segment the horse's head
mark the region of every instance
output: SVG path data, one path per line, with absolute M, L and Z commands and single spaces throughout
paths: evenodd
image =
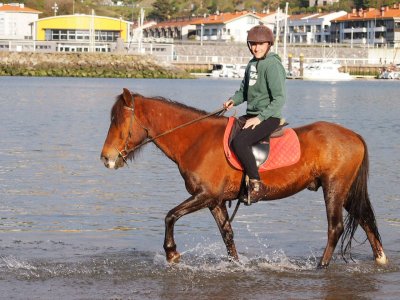
M 122 93 L 117 99 L 111 111 L 111 122 L 107 136 L 100 157 L 106 167 L 117 169 L 124 166 L 128 159 L 132 159 L 137 146 L 147 138 L 147 131 L 136 118 L 134 107 L 134 99 L 130 91 L 124 88 Z

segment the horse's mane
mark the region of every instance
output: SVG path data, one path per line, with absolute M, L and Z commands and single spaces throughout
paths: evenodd
M 198 109 L 176 101 L 171 100 L 160 96 L 154 97 L 145 97 L 140 94 L 136 93 L 132 93 L 133 98 L 139 97 L 145 99 L 153 100 L 168 103 L 174 106 L 184 110 L 188 112 L 191 112 L 196 114 L 203 115 L 207 114 L 207 112 L 203 110 Z M 123 95 L 121 94 L 116 97 L 116 100 L 111 110 L 110 118 L 112 123 L 113 121 L 116 126 L 118 126 L 123 122 L 123 115 L 125 103 L 123 99 Z
M 180 102 L 169 99 L 162 97 L 158 96 L 150 99 L 155 100 L 156 100 L 169 103 L 186 111 L 192 112 L 196 114 L 204 115 L 208 113 L 207 112 L 203 110 L 198 109 L 187 105 Z

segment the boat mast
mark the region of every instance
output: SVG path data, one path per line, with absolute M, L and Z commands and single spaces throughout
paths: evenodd
M 288 17 L 288 8 L 289 4 L 290 3 L 286 2 L 285 10 L 285 14 L 284 19 L 285 17 L 284 26 L 283 44 L 283 61 L 285 65 L 287 62 L 286 45 L 287 47 L 287 35 Z

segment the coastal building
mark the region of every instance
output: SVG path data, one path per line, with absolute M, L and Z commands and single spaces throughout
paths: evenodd
M 279 22 L 283 23 L 286 16 L 283 12 L 268 13 L 270 12 L 258 13 L 243 11 L 244 12 L 226 13 L 219 13 L 199 18 L 184 18 L 165 21 L 156 24 L 143 30 L 145 39 L 149 41 L 154 40 L 172 42 L 175 40 L 187 41 L 186 40 L 217 41 L 228 42 L 226 41 L 245 42 L 247 37 L 247 31 L 252 27 L 261 23 L 264 24 L 273 30 Z
M 39 19 L 37 18 L 41 12 L 30 8 L 21 3 L 16 3 L 6 4 L 0 3 L 0 40 L 28 40 L 32 39 L 33 35 L 31 23 Z
M 71 52 L 75 51 L 90 52 L 108 52 L 112 51 L 111 47 L 119 41 L 123 44 L 129 42 L 131 34 L 130 30 L 132 23 L 121 19 L 92 15 L 74 14 L 76 15 L 63 15 L 39 19 L 33 23 L 35 41 L 41 41 L 52 42 L 56 44 L 56 51 L 62 51 Z
M 358 44 L 359 45 L 372 45 L 378 47 L 387 46 L 396 47 L 400 46 L 400 4 L 395 4 L 392 8 L 388 7 L 383 7 L 380 9 L 371 8 L 364 10 L 362 9 L 358 10 L 354 9 L 351 13 L 345 15 L 332 21 L 331 32 L 331 42 L 345 43 L 351 46 Z
M 319 43 L 330 42 L 330 35 L 331 31 L 330 29 L 332 20 L 336 19 L 347 14 L 345 11 L 338 11 L 340 12 L 328 13 L 302 14 L 298 15 L 291 15 L 288 20 L 287 41 L 289 43 L 297 43 L 310 44 Z
M 247 31 L 260 23 L 261 19 L 257 14 L 251 12 L 243 11 L 244 12 L 224 13 L 219 13 L 207 16 L 206 18 L 199 19 L 191 23 L 196 26 L 196 39 L 203 41 L 224 41 L 245 42 L 247 38 Z
M 267 12 L 260 13 L 256 13 L 256 15 L 260 17 L 261 21 L 261 23 L 267 26 L 272 30 L 273 30 L 275 35 L 279 35 L 284 32 L 283 27 L 285 23 L 285 20 L 289 18 L 289 15 L 287 15 L 281 10 L 277 10 L 279 11 L 271 12 L 267 11 Z
M 339 0 L 309 0 L 309 7 L 315 7 L 313 6 L 321 7 L 325 6 L 332 5 L 339 2 Z
M 191 23 L 197 19 L 189 18 L 185 19 L 176 19 L 165 21 L 158 23 L 153 22 L 150 26 L 143 28 L 143 36 L 146 41 L 155 41 L 172 42 L 175 40 L 181 40 L 185 41 L 195 36 L 196 32 L 196 26 Z

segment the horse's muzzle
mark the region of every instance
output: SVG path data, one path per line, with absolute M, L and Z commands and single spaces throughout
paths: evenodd
M 119 156 L 118 156 L 114 159 L 112 159 L 106 156 L 101 155 L 100 160 L 104 163 L 105 167 L 106 167 L 110 169 L 117 169 L 124 166 L 124 160 Z

